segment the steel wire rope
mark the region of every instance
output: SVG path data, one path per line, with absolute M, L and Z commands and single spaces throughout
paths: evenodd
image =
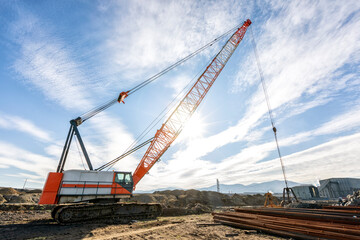
M 96 107 L 95 107 L 92 109 L 81 115 L 80 116 L 83 122 L 87 120 L 93 116 L 101 112 L 106 109 L 112 105 L 117 102 L 117 99 L 113 99 L 100 106 Z
M 215 43 L 219 41 L 223 38 L 231 33 L 236 29 L 242 26 L 242 24 L 240 24 L 235 27 L 231 29 L 226 32 L 205 45 L 194 52 L 190 54 L 182 59 L 166 68 L 160 72 L 156 74 L 152 77 L 148 79 L 129 90 L 129 95 L 137 91 L 143 87 L 147 85 L 169 71 L 186 61 L 199 53 L 205 49 L 211 46 Z
M 121 158 L 120 157 L 126 154 L 127 151 L 132 148 L 148 134 L 169 112 L 175 108 L 175 100 L 181 99 L 189 92 L 184 90 L 190 89 L 190 84 L 196 81 L 199 76 L 204 70 L 208 64 L 204 66 L 204 68 L 199 71 L 187 84 L 173 99 L 158 115 L 145 129 L 134 141 L 125 151 L 121 156 L 111 161 L 112 162 L 113 162 L 108 168 L 106 171 L 109 171 Z M 153 139 L 154 137 L 146 141 L 147 142 Z M 182 97 L 178 97 L 181 95 L 182 93 Z M 114 160 L 118 160 L 114 162 L 113 163 Z M 210 59 L 209 64 L 211 61 Z
M 78 138 L 75 134 L 73 137 L 74 139 L 76 137 L 75 141 L 76 143 L 77 148 L 82 164 L 85 171 L 86 169 L 86 168 L 83 161 L 82 155 L 80 151 L 78 140 Z
M 157 79 L 158 78 L 175 68 L 190 59 L 215 43 L 219 41 L 231 33 L 236 29 L 242 26 L 239 24 L 221 35 L 210 42 L 206 44 L 202 47 L 195 51 L 178 61 L 156 74 L 144 81 L 134 87 L 128 91 L 128 96 L 129 96 Z M 117 102 L 117 99 L 113 99 L 104 104 L 98 106 L 93 108 L 92 110 L 88 111 L 80 116 L 83 122 L 94 116 L 100 112 L 106 109 L 112 105 Z
M 171 109 L 172 111 L 175 106 L 176 105 L 174 104 L 179 102 L 175 100 L 177 100 L 182 98 L 186 95 L 185 90 L 189 89 L 190 84 L 194 82 L 196 82 L 195 81 L 203 70 L 202 68 L 187 84 L 173 99 L 158 115 L 149 125 L 136 140 L 139 138 L 141 139 L 137 141 L 139 141 L 144 137 L 141 135 L 146 135 L 150 130 L 154 128 L 156 124 L 158 124 L 160 120 L 164 118 L 170 111 Z M 136 142 L 129 147 L 129 148 L 136 144 Z M 178 97 L 181 95 L 182 93 L 182 97 Z M 144 131 L 149 130 L 146 132 Z
M 141 144 L 130 150 L 123 153 L 123 154 L 109 162 L 94 170 L 97 171 L 101 171 L 106 168 L 109 167 L 107 171 L 117 162 L 125 157 L 129 155 L 146 145 L 152 141 L 154 137 L 152 138 L 151 138 Z
M 260 63 L 259 54 L 258 56 L 257 48 L 254 36 L 252 29 L 252 26 L 250 26 L 250 30 L 252 37 L 252 42 L 255 56 L 257 63 L 259 73 L 263 90 L 264 93 L 270 119 L 274 134 L 274 136 L 280 161 L 283 175 L 286 187 L 288 190 L 288 184 L 286 176 L 284 162 L 283 162 L 278 141 L 276 132 L 277 130 L 275 126 L 273 114 L 269 99 L 267 88 L 264 78 L 262 69 Z

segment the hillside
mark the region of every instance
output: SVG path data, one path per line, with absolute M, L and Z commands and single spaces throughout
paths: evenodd
M 230 185 L 224 184 L 220 184 L 220 192 L 225 194 L 230 193 L 241 193 L 239 194 L 248 193 L 265 193 L 270 191 L 274 193 L 282 193 L 283 189 L 285 186 L 284 181 L 279 180 L 276 180 L 267 182 L 259 183 L 255 183 L 247 185 L 239 184 L 234 184 Z M 136 190 L 135 193 L 149 193 L 163 191 L 171 190 L 175 190 L 177 188 L 168 188 L 166 189 L 163 188 L 159 189 L 155 189 L 146 191 Z M 212 191 L 216 192 L 217 191 L 217 187 L 218 186 L 214 185 L 209 187 L 196 189 L 196 190 L 203 191 Z M 298 186 L 296 185 L 300 185 L 303 183 L 291 182 L 293 181 L 288 181 L 289 187 Z M 180 190 L 184 190 L 186 189 L 182 189 Z

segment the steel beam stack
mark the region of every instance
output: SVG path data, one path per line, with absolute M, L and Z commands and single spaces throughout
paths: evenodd
M 311 209 L 291 208 L 287 209 L 283 208 L 262 208 L 254 209 L 238 208 L 233 212 L 213 213 L 214 221 L 222 224 L 245 229 L 251 229 L 275 235 L 297 239 L 360 239 L 360 211 L 351 209 Z

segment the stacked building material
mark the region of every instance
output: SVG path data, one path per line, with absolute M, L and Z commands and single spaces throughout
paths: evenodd
M 213 213 L 214 221 L 222 224 L 245 229 L 251 229 L 280 236 L 289 237 L 296 239 L 360 239 L 360 211 L 356 210 L 326 209 L 309 209 L 291 208 L 287 209 L 283 208 L 266 208 L 252 209 L 238 208 L 233 212 Z
M 343 201 L 342 205 L 345 206 L 360 206 L 360 190 L 353 192 L 353 194 L 351 194 L 347 195 L 347 199 L 344 201 Z
M 350 210 L 358 211 L 360 214 L 360 206 L 325 206 L 322 208 L 327 209 L 335 209 L 345 211 L 352 211 Z

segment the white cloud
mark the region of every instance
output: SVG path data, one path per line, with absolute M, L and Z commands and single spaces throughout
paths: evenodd
M 57 160 L 52 158 L 46 157 L 40 154 L 36 154 L 22 149 L 12 144 L 6 143 L 0 141 L 0 163 L 2 166 L 11 167 L 19 169 L 26 171 L 32 172 L 34 174 L 24 175 L 24 180 L 26 177 L 30 178 L 39 179 L 39 175 L 44 179 L 48 172 L 54 171 L 57 165 Z
M 360 15 L 355 15 L 353 21 L 346 23 L 343 27 L 338 29 L 340 23 L 358 9 L 351 4 L 342 4 L 331 6 L 311 6 L 316 9 L 317 16 L 322 17 L 320 22 L 315 21 L 311 18 L 297 19 L 303 15 L 308 16 L 308 4 L 298 5 L 292 3 L 288 8 L 284 9 L 283 13 L 270 19 L 267 23 L 259 43 L 261 43 L 259 49 L 266 80 L 270 82 L 268 89 L 273 109 L 279 108 L 287 117 L 294 115 L 328 102 L 332 99 L 332 94 L 347 87 L 346 82 L 350 81 L 348 77 L 333 79 L 333 73 L 350 61 L 353 54 L 360 50 L 360 31 L 353 31 L 353 29 L 360 29 Z M 210 137 L 192 143 L 186 153 L 182 152 L 178 155 L 194 155 L 200 157 L 226 144 L 243 139 L 249 131 L 255 129 L 264 114 L 267 114 L 263 91 L 260 87 L 247 104 L 248 109 L 244 117 L 239 121 L 237 125 Z M 304 32 L 303 26 L 308 24 L 312 25 L 308 32 Z M 310 102 L 301 97 L 305 95 L 311 95 Z M 334 8 L 345 14 L 340 16 Z M 346 49 L 342 48 L 344 40 L 346 44 Z M 285 112 L 290 110 L 291 114 L 288 116 Z M 307 21 L 299 24 L 299 20 Z M 288 24 L 295 20 L 295 24 Z M 294 17 L 296 19 L 285 21 Z
M 33 86 L 41 92 L 48 99 L 66 109 L 78 112 L 88 110 L 94 107 L 93 98 L 97 91 L 102 91 L 102 89 L 92 87 L 97 83 L 92 81 L 93 70 L 88 68 L 84 69 L 84 62 L 78 61 L 71 53 L 71 46 L 66 46 L 63 40 L 52 34 L 52 26 L 45 23 L 34 15 L 24 10 L 19 10 L 19 19 L 11 25 L 15 41 L 20 46 L 20 54 L 13 66 L 17 73 L 22 76 L 28 86 Z M 89 134 L 87 141 L 87 149 L 92 155 L 94 167 L 113 159 L 115 154 L 121 154 L 132 138 L 120 121 L 108 114 L 101 114 L 85 123 L 88 126 L 79 130 Z M 30 123 L 25 121 L 19 121 L 19 119 L 12 118 L 13 121 L 17 120 L 17 125 L 20 129 L 45 140 L 49 140 L 48 136 Z M 72 144 L 67 163 L 65 168 L 83 168 L 76 145 L 75 140 Z M 58 141 L 56 144 L 52 143 L 48 146 L 44 146 L 46 152 L 50 155 L 59 158 L 62 150 L 62 143 Z M 125 167 L 133 166 L 131 158 Z
M 183 97 L 183 96 L 186 92 L 186 90 L 185 89 L 192 85 L 194 83 L 194 79 L 191 77 L 183 73 L 178 73 L 173 79 L 172 77 L 172 81 L 166 84 L 167 86 L 168 87 L 174 89 L 174 93 L 173 96 L 174 98 L 178 96 Z M 184 94 L 181 94 L 182 93 Z
M 139 189 L 154 189 L 153 182 L 156 182 L 158 188 L 170 186 L 182 188 L 195 188 L 206 187 L 215 183 L 214 179 L 219 178 L 228 184 L 235 184 L 237 183 L 248 184 L 255 182 L 260 182 L 283 179 L 280 162 L 278 158 L 264 161 L 274 151 L 276 146 L 274 142 L 266 142 L 268 143 L 259 144 L 246 147 L 236 155 L 223 159 L 218 162 L 214 162 L 200 158 L 196 155 L 192 156 L 189 152 L 184 151 L 187 155 L 180 151 L 176 153 L 174 158 L 165 163 L 161 162 L 152 169 L 150 175 L 145 177 L 147 180 L 139 183 Z M 283 157 L 288 180 L 304 183 L 314 183 L 318 179 L 323 179 L 333 177 L 360 177 L 359 172 L 352 166 L 357 165 L 360 150 L 357 145 L 360 139 L 360 132 L 346 136 L 340 137 L 307 149 Z M 324 124 L 317 129 L 307 132 L 300 133 L 282 140 L 280 144 L 283 148 L 308 141 L 308 140 L 320 135 L 334 133 L 323 129 L 330 129 L 342 122 L 343 117 L 349 116 L 354 116 L 358 110 L 354 110 L 346 113 Z M 354 128 L 355 124 L 350 124 L 348 129 Z M 356 127 L 360 127 L 360 123 L 357 123 Z
M 22 181 L 23 181 L 24 184 L 22 185 L 18 185 L 19 188 L 22 187 L 28 188 L 29 187 L 29 183 L 35 183 L 37 187 L 38 186 L 42 186 L 44 182 L 43 180 L 34 180 L 38 178 L 38 176 L 34 175 L 27 174 L 23 173 L 19 173 L 17 174 L 5 174 L 5 176 L 18 179 Z M 33 186 L 30 186 L 31 188 L 34 187 L 34 184 L 30 184 Z M 13 184 L 9 184 L 9 185 L 14 187 L 14 185 Z M 6 184 L 8 184 L 7 182 Z
M 323 126 L 318 129 L 314 131 L 314 134 L 320 135 L 323 134 L 334 134 L 343 132 L 348 131 L 360 126 L 359 115 L 360 117 L 360 104 L 356 105 L 354 105 L 352 109 L 351 109 L 345 113 L 335 117 L 335 118 L 328 123 L 323 125 Z
M 354 55 L 359 54 L 360 48 L 360 32 L 353 29 L 360 29 L 360 15 L 355 13 L 360 7 L 356 2 L 349 2 L 345 4 L 338 2 L 330 5 L 325 2 L 303 2 L 292 2 L 279 16 L 271 18 L 266 25 L 268 29 L 259 40 L 259 50 L 265 76 L 268 83 L 268 88 L 271 99 L 272 106 L 275 108 L 287 102 L 296 100 L 300 97 L 307 95 L 314 95 L 325 90 L 338 90 L 337 87 L 344 88 L 345 84 L 338 85 L 344 80 L 337 76 L 334 80 L 334 73 L 346 64 L 351 62 Z M 312 12 L 316 12 L 315 18 L 309 17 Z M 351 21 L 346 22 L 346 18 L 353 16 Z
M 359 88 L 358 73 L 346 74 L 347 65 L 357 64 L 355 56 L 359 56 L 360 46 L 360 18 L 358 12 L 360 5 L 355 1 L 350 1 L 345 4 L 337 1 L 330 5 L 325 2 L 302 1 L 281 4 L 279 14 L 273 14 L 265 24 L 261 25 L 255 22 L 252 27 L 254 32 L 261 31 L 261 35 L 257 38 L 261 62 L 267 84 L 270 97 L 270 101 L 277 119 L 283 121 L 293 116 L 298 115 L 316 107 L 334 101 L 341 91 L 348 91 L 356 98 L 355 90 Z M 169 161 L 156 169 L 151 169 L 156 174 L 161 176 L 171 176 L 172 183 L 178 187 L 197 187 L 206 186 L 209 175 L 219 176 L 223 173 L 227 183 L 238 183 L 240 178 L 242 182 L 266 181 L 271 179 L 281 179 L 281 169 L 278 160 L 255 164 L 266 157 L 275 149 L 275 143 L 266 143 L 255 146 L 248 146 L 237 155 L 222 161 L 219 165 L 206 160 L 206 155 L 228 144 L 246 140 L 250 132 L 257 131 L 257 126 L 264 121 L 263 117 L 267 115 L 267 109 L 264 100 L 263 90 L 259 87 L 246 104 L 247 111 L 237 124 L 223 131 L 206 138 L 197 139 L 188 142 L 187 147 L 176 152 Z M 347 173 L 356 174 L 352 169 L 336 167 L 344 160 L 337 153 L 342 147 L 335 147 L 336 144 L 342 144 L 349 140 L 356 142 L 358 135 L 349 136 L 348 140 L 344 139 L 330 140 L 331 134 L 354 130 L 359 126 L 356 116 L 359 116 L 358 107 L 347 106 L 347 112 L 343 110 L 330 121 L 324 124 L 318 129 L 299 133 L 281 140 L 280 146 L 291 146 L 302 143 L 321 135 L 327 135 L 328 143 L 319 146 L 323 155 L 320 159 L 327 157 L 332 160 L 325 169 L 333 169 L 327 174 L 316 173 L 318 177 L 328 177 L 332 174 L 337 175 L 342 171 L 345 177 Z M 260 83 L 253 67 L 246 66 L 239 69 L 245 72 L 237 77 L 235 92 Z M 197 168 L 201 169 L 188 181 L 181 177 L 181 173 Z M 312 181 L 312 174 L 304 174 L 293 180 L 306 181 Z M 355 153 L 350 156 L 349 165 L 356 163 Z M 350 151 L 358 152 L 354 143 L 349 144 Z M 239 83 L 239 78 L 257 78 L 246 80 L 246 84 Z M 322 159 L 320 164 L 312 165 L 319 169 L 324 163 Z M 206 173 L 208 178 L 202 178 L 199 172 Z M 143 188 L 152 188 L 144 183 Z M 259 139 L 262 134 L 256 135 Z M 293 171 L 291 176 L 295 176 Z
M 101 113 L 99 116 L 90 120 L 87 127 L 84 131 L 87 135 L 87 148 L 89 152 L 92 156 L 92 161 L 95 168 L 112 160 L 124 153 L 127 148 L 134 141 L 133 137 L 121 123 L 120 119 L 116 119 L 111 117 L 105 113 Z M 132 155 L 120 161 L 120 164 L 115 165 L 115 169 L 119 169 L 123 171 L 132 171 L 136 168 L 137 162 Z M 91 134 L 94 129 L 95 132 Z
M 51 141 L 51 138 L 49 133 L 43 130 L 30 121 L 26 119 L 16 116 L 10 115 L 3 113 L 0 116 L 0 127 L 2 128 L 19 131 L 26 133 L 42 141 L 46 142 Z
M 302 132 L 281 140 L 279 145 L 289 146 L 294 145 L 305 142 L 318 136 L 331 135 L 335 134 L 344 133 L 348 131 L 358 132 L 360 127 L 360 123 L 358 120 L 358 116 L 360 116 L 360 105 L 355 105 L 353 108 L 341 114 L 326 122 L 317 128 L 306 132 Z
M 74 61 L 65 44 L 58 38 L 44 29 L 44 23 L 28 12 L 22 10 L 18 12 L 20 16 L 19 20 L 13 23 L 12 28 L 15 42 L 20 45 L 20 55 L 13 66 L 16 72 L 24 78 L 25 82 L 34 86 L 39 90 L 49 99 L 58 103 L 68 109 L 79 109 L 86 110 L 83 108 L 92 106 L 87 89 L 84 85 L 88 85 L 92 83 L 87 81 L 85 75 L 81 72 L 79 64 Z
M 316 176 L 321 179 L 333 177 L 360 177 L 358 171 L 354 168 L 357 164 L 360 151 L 358 147 L 358 143 L 360 140 L 360 132 L 346 137 L 340 137 L 336 139 L 301 152 L 290 155 L 285 158 L 289 178 L 299 181 L 308 181 L 313 180 L 314 176 Z
M 138 74 L 150 69 L 157 69 L 165 67 L 170 64 L 194 51 L 219 35 L 238 24 L 248 16 L 252 8 L 251 4 L 244 4 L 238 1 L 224 1 L 220 2 L 196 1 L 138 1 L 127 3 L 119 3 L 117 7 L 107 8 L 114 16 L 108 35 L 107 45 L 110 55 L 119 67 L 128 75 Z
M 280 2 L 259 9 L 262 15 L 271 16 L 264 21 L 254 21 L 252 26 L 257 39 L 261 61 L 272 105 L 277 119 L 282 121 L 333 101 L 340 91 L 346 91 L 350 94 L 360 88 L 359 73 L 354 71 L 349 75 L 347 65 L 354 65 L 359 62 L 360 36 L 360 7 L 357 1 L 327 3 L 323 1 Z M 104 35 L 102 62 L 115 63 L 103 67 L 108 72 L 120 72 L 131 79 L 120 83 L 133 86 L 131 78 L 155 72 L 196 49 L 245 18 L 254 8 L 238 2 L 183 2 L 173 1 L 169 2 L 141 2 L 119 3 L 113 7 L 101 2 L 98 9 L 105 16 Z M 258 127 L 265 119 L 267 112 L 262 91 L 260 87 L 246 102 L 246 112 L 238 123 L 223 131 L 215 133 L 206 138 L 179 139 L 174 143 L 182 143 L 180 151 L 176 152 L 169 161 L 157 163 L 138 188 L 147 189 L 172 186 L 186 188 L 210 186 L 218 178 L 227 183 L 245 183 L 266 181 L 270 179 L 281 179 L 281 170 L 277 159 L 264 162 L 258 162 L 269 157 L 275 146 L 272 141 L 256 145 L 251 142 L 261 139 L 263 132 Z M 20 19 L 12 25 L 15 42 L 20 47 L 19 58 L 14 64 L 14 68 L 29 86 L 33 86 L 50 100 L 71 111 L 83 111 L 95 105 L 92 96 L 100 90 L 92 87 L 100 82 L 94 82 L 87 76 L 95 73 L 74 58 L 71 47 L 52 34 L 52 28 L 33 15 L 25 11 L 20 13 Z M 351 166 L 359 154 L 354 142 L 358 142 L 359 134 L 348 135 L 331 141 L 329 136 L 323 144 L 285 157 L 289 178 L 296 181 L 311 181 L 314 176 L 321 178 L 336 174 L 356 174 Z M 86 136 L 86 144 L 95 164 L 100 164 L 121 154 L 125 147 L 132 142 L 132 136 L 118 119 L 109 114 L 102 114 L 87 123 L 87 128 L 82 128 Z M 0 151 L 0 167 L 14 167 L 33 172 L 35 176 L 44 176 L 49 170 L 53 170 L 58 162 L 51 157 L 60 155 L 62 144 L 54 143 L 44 147 L 51 158 L 25 151 L 11 144 L 0 142 L 0 149 L 10 149 L 12 153 Z M 292 146 L 320 136 L 336 133 L 356 130 L 358 126 L 356 119 L 359 113 L 358 107 L 351 110 L 347 105 L 347 111 L 341 111 L 319 128 L 297 133 L 281 141 L 281 146 Z M 234 93 L 256 86 L 259 82 L 252 53 L 245 55 L 246 65 L 240 65 L 241 73 L 236 74 Z M 245 142 L 238 154 L 215 162 L 206 159 L 206 155 L 230 143 Z M 18 128 L 36 137 L 43 140 L 51 137 L 37 128 L 26 122 Z M 137 162 L 132 157 L 124 161 L 119 168 L 133 170 Z M 81 168 L 81 161 L 68 161 L 67 168 Z M 167 86 L 176 90 L 182 87 L 183 80 Z M 70 155 L 74 160 L 77 150 L 73 143 Z M 341 169 L 337 167 L 343 160 L 343 156 L 348 160 Z M 9 128 L 6 122 L 0 119 L 0 125 Z M 100 83 L 106 88 L 110 81 Z M 318 168 L 328 172 L 318 172 Z M 33 176 L 32 181 L 39 181 Z
M 0 163 L 0 168 L 9 168 L 9 166 L 1 164 Z

